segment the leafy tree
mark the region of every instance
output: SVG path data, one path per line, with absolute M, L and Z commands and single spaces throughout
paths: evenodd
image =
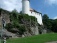
M 43 16 L 43 23 L 45 27 L 45 28 L 50 29 L 51 29 L 52 26 L 51 21 L 47 15 L 45 13 Z
M 6 24 L 5 28 L 10 31 L 13 27 L 14 26 L 10 23 L 9 23 L 7 24 Z
M 18 20 L 18 14 L 19 14 L 15 9 L 11 12 L 10 17 L 10 19 L 13 20 Z
M 19 26 L 18 31 L 19 29 L 19 33 L 20 35 L 25 34 L 23 33 L 27 30 L 26 29 L 24 25 L 23 26 Z
M 57 32 L 57 19 L 55 19 L 54 21 L 53 19 L 52 25 L 52 29 L 51 30 L 55 32 Z

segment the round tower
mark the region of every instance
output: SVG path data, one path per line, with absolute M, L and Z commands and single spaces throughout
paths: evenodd
M 22 13 L 26 14 L 30 14 L 30 0 L 22 0 Z

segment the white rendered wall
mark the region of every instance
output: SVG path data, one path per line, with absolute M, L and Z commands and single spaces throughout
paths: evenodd
M 22 13 L 26 14 L 30 14 L 30 2 L 27 0 L 22 0 Z
M 43 25 L 42 20 L 42 16 L 39 12 L 36 17 L 37 17 L 37 20 L 40 25 Z
M 43 25 L 42 20 L 42 14 L 40 14 L 40 16 L 38 17 L 40 17 L 39 21 L 41 25 Z
M 31 16 L 35 16 L 36 17 L 39 24 L 42 25 L 43 25 L 42 20 L 42 15 L 39 13 L 33 12 L 29 15 Z

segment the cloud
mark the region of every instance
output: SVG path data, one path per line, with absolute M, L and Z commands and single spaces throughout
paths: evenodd
M 53 18 L 56 19 L 57 19 L 57 15 L 56 17 Z
M 46 0 L 44 1 L 50 5 L 57 5 L 57 0 Z
M 20 11 L 22 9 L 22 5 L 21 1 L 23 0 L 0 0 L 0 7 L 9 11 L 11 11 L 15 9 L 18 11 Z

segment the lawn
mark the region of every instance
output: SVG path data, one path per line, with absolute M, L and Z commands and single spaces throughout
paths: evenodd
M 45 34 L 34 36 L 29 37 L 21 38 L 9 39 L 8 38 L 7 43 L 44 43 L 50 41 L 57 41 L 57 33 L 53 34 L 55 33 L 51 34 Z

